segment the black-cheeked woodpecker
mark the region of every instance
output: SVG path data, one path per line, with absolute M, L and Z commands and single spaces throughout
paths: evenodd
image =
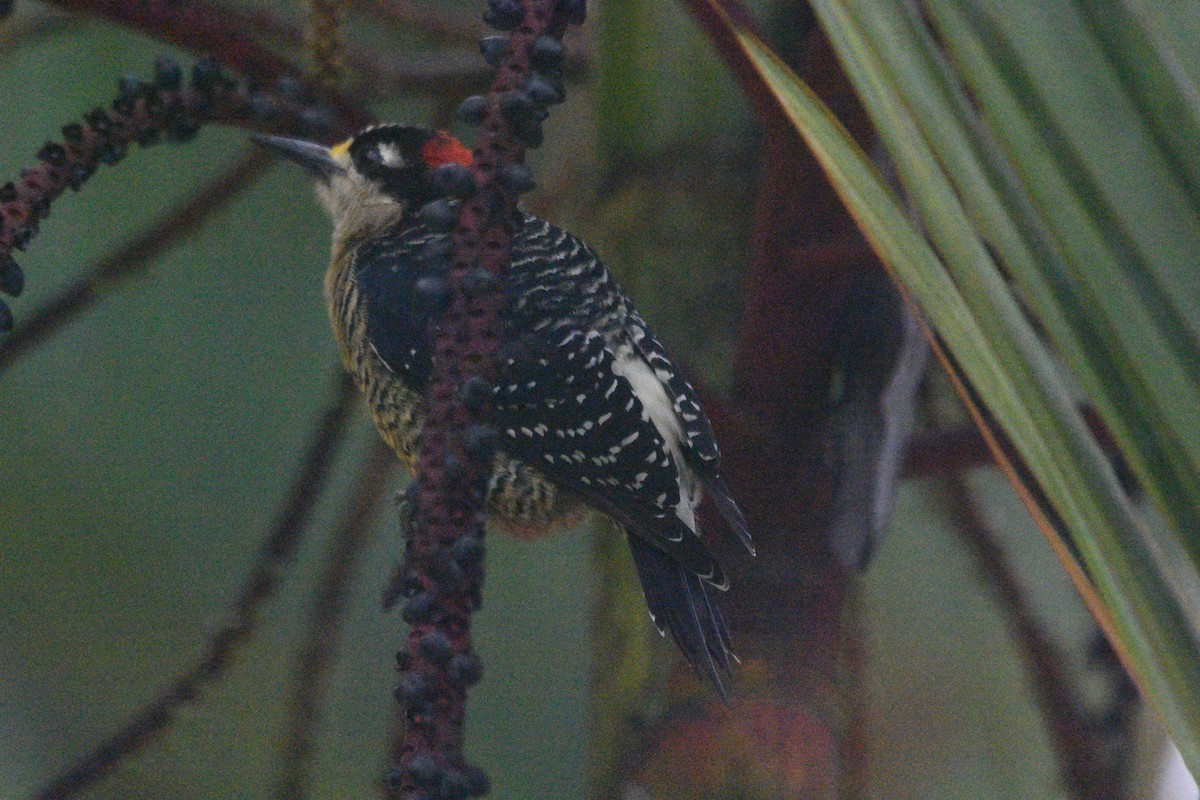
M 728 588 L 725 575 L 698 536 L 697 511 L 703 491 L 712 498 L 730 530 L 753 552 L 746 523 L 719 473 L 719 456 L 711 425 L 693 390 L 590 247 L 575 236 L 521 211 L 512 245 L 512 266 L 505 283 L 504 343 L 487 407 L 487 420 L 501 435 L 488 495 L 489 517 L 503 530 L 526 538 L 572 524 L 586 506 L 604 513 L 625 531 L 651 615 L 660 632 L 669 632 L 689 662 L 724 692 L 717 669 L 730 670 L 730 638 L 712 590 Z M 434 275 L 442 263 L 422 255 L 436 235 L 417 212 L 444 192 L 431 176 L 440 165 L 471 163 L 471 151 L 448 134 L 417 126 L 379 124 L 333 147 L 282 137 L 255 137 L 261 145 L 305 167 L 317 177 L 317 195 L 333 220 L 332 258 L 324 281 L 328 309 L 343 361 L 364 393 L 378 430 L 411 472 L 415 469 L 422 418 L 422 395 L 430 379 L 434 309 L 420 291 L 421 281 Z

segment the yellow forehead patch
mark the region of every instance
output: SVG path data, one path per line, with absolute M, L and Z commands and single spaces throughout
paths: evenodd
M 329 152 L 332 157 L 340 159 L 347 156 L 350 145 L 353 140 L 352 138 L 337 144 L 330 148 Z

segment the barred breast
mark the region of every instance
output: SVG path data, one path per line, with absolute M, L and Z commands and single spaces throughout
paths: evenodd
M 354 268 L 354 250 L 347 250 L 335 255 L 325 279 L 325 290 L 328 312 L 343 364 L 365 396 L 370 414 L 384 441 L 394 450 L 409 473 L 415 476 L 423 415 L 420 393 L 405 383 L 392 367 L 381 357 L 367 336 L 367 316 Z M 488 509 L 493 523 L 505 533 L 524 539 L 532 539 L 578 523 L 585 507 L 577 497 L 561 490 L 537 470 L 500 452 L 495 458 L 488 494 Z

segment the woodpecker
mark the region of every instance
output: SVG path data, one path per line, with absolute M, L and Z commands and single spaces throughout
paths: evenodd
M 503 530 L 528 538 L 572 524 L 586 507 L 605 514 L 624 530 L 652 619 L 661 634 L 669 633 L 689 662 L 725 695 L 718 668 L 728 674 L 732 655 L 728 630 L 711 590 L 728 588 L 726 576 L 699 538 L 697 511 L 703 491 L 711 496 L 731 532 L 753 553 L 748 526 L 719 472 L 719 454 L 710 423 L 694 391 L 591 248 L 568 232 L 519 210 L 512 246 L 512 266 L 504 286 L 503 340 L 495 384 L 489 388 L 488 421 L 502 434 L 488 489 L 488 516 Z M 386 124 L 369 127 L 334 147 L 276 136 L 254 136 L 256 143 L 308 169 L 316 177 L 316 195 L 333 220 L 332 257 L 324 280 L 328 310 L 343 362 L 364 393 L 377 429 L 410 471 L 415 472 L 423 412 L 422 397 L 430 380 L 434 310 L 417 286 L 436 269 L 422 253 L 437 236 L 417 212 L 443 194 L 433 171 L 447 164 L 471 165 L 471 151 L 447 133 L 419 126 Z

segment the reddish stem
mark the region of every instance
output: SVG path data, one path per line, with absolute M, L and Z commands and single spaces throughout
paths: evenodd
M 486 779 L 463 759 L 466 688 L 479 676 L 478 660 L 471 649 L 470 624 L 482 584 L 481 543 L 484 530 L 485 497 L 496 433 L 483 425 L 483 410 L 462 402 L 462 388 L 468 379 L 495 377 L 494 356 L 501 340 L 502 281 L 510 266 L 512 237 L 516 230 L 518 192 L 501 178 L 504 168 L 523 163 L 529 131 L 515 129 L 523 120 L 501 110 L 501 98 L 520 88 L 530 74 L 530 51 L 534 42 L 547 35 L 559 40 L 567 22 L 558 15 L 559 0 L 523 0 L 521 21 L 510 31 L 508 44 L 488 96 L 471 169 L 475 193 L 464 202 L 452 237 L 448 280 L 452 297 L 434 337 L 434 372 L 426 398 L 426 412 L 418 461 L 419 489 L 406 563 L 413 576 L 409 614 L 413 621 L 405 650 L 398 655 L 402 676 L 397 695 L 405 707 L 407 723 L 397 752 L 399 767 L 388 779 L 389 798 L 446 797 L 486 792 Z M 483 269 L 500 280 L 467 293 L 467 276 Z M 431 614 L 411 614 L 417 602 L 435 609 Z M 461 558 L 468 550 L 477 554 L 472 560 Z M 507 3 L 492 3 L 493 14 Z
M 268 85 L 284 77 L 302 76 L 305 72 L 286 59 L 265 48 L 255 39 L 245 35 L 238 11 L 225 9 L 221 4 L 202 0 L 144 0 L 140 3 L 123 0 L 52 0 L 59 6 L 75 12 L 100 16 L 129 29 L 139 31 L 176 45 L 200 56 L 213 56 L 222 64 L 246 76 L 259 85 Z M 325 95 L 333 106 L 355 129 L 370 123 L 373 117 L 356 103 L 335 92 L 329 92 Z

